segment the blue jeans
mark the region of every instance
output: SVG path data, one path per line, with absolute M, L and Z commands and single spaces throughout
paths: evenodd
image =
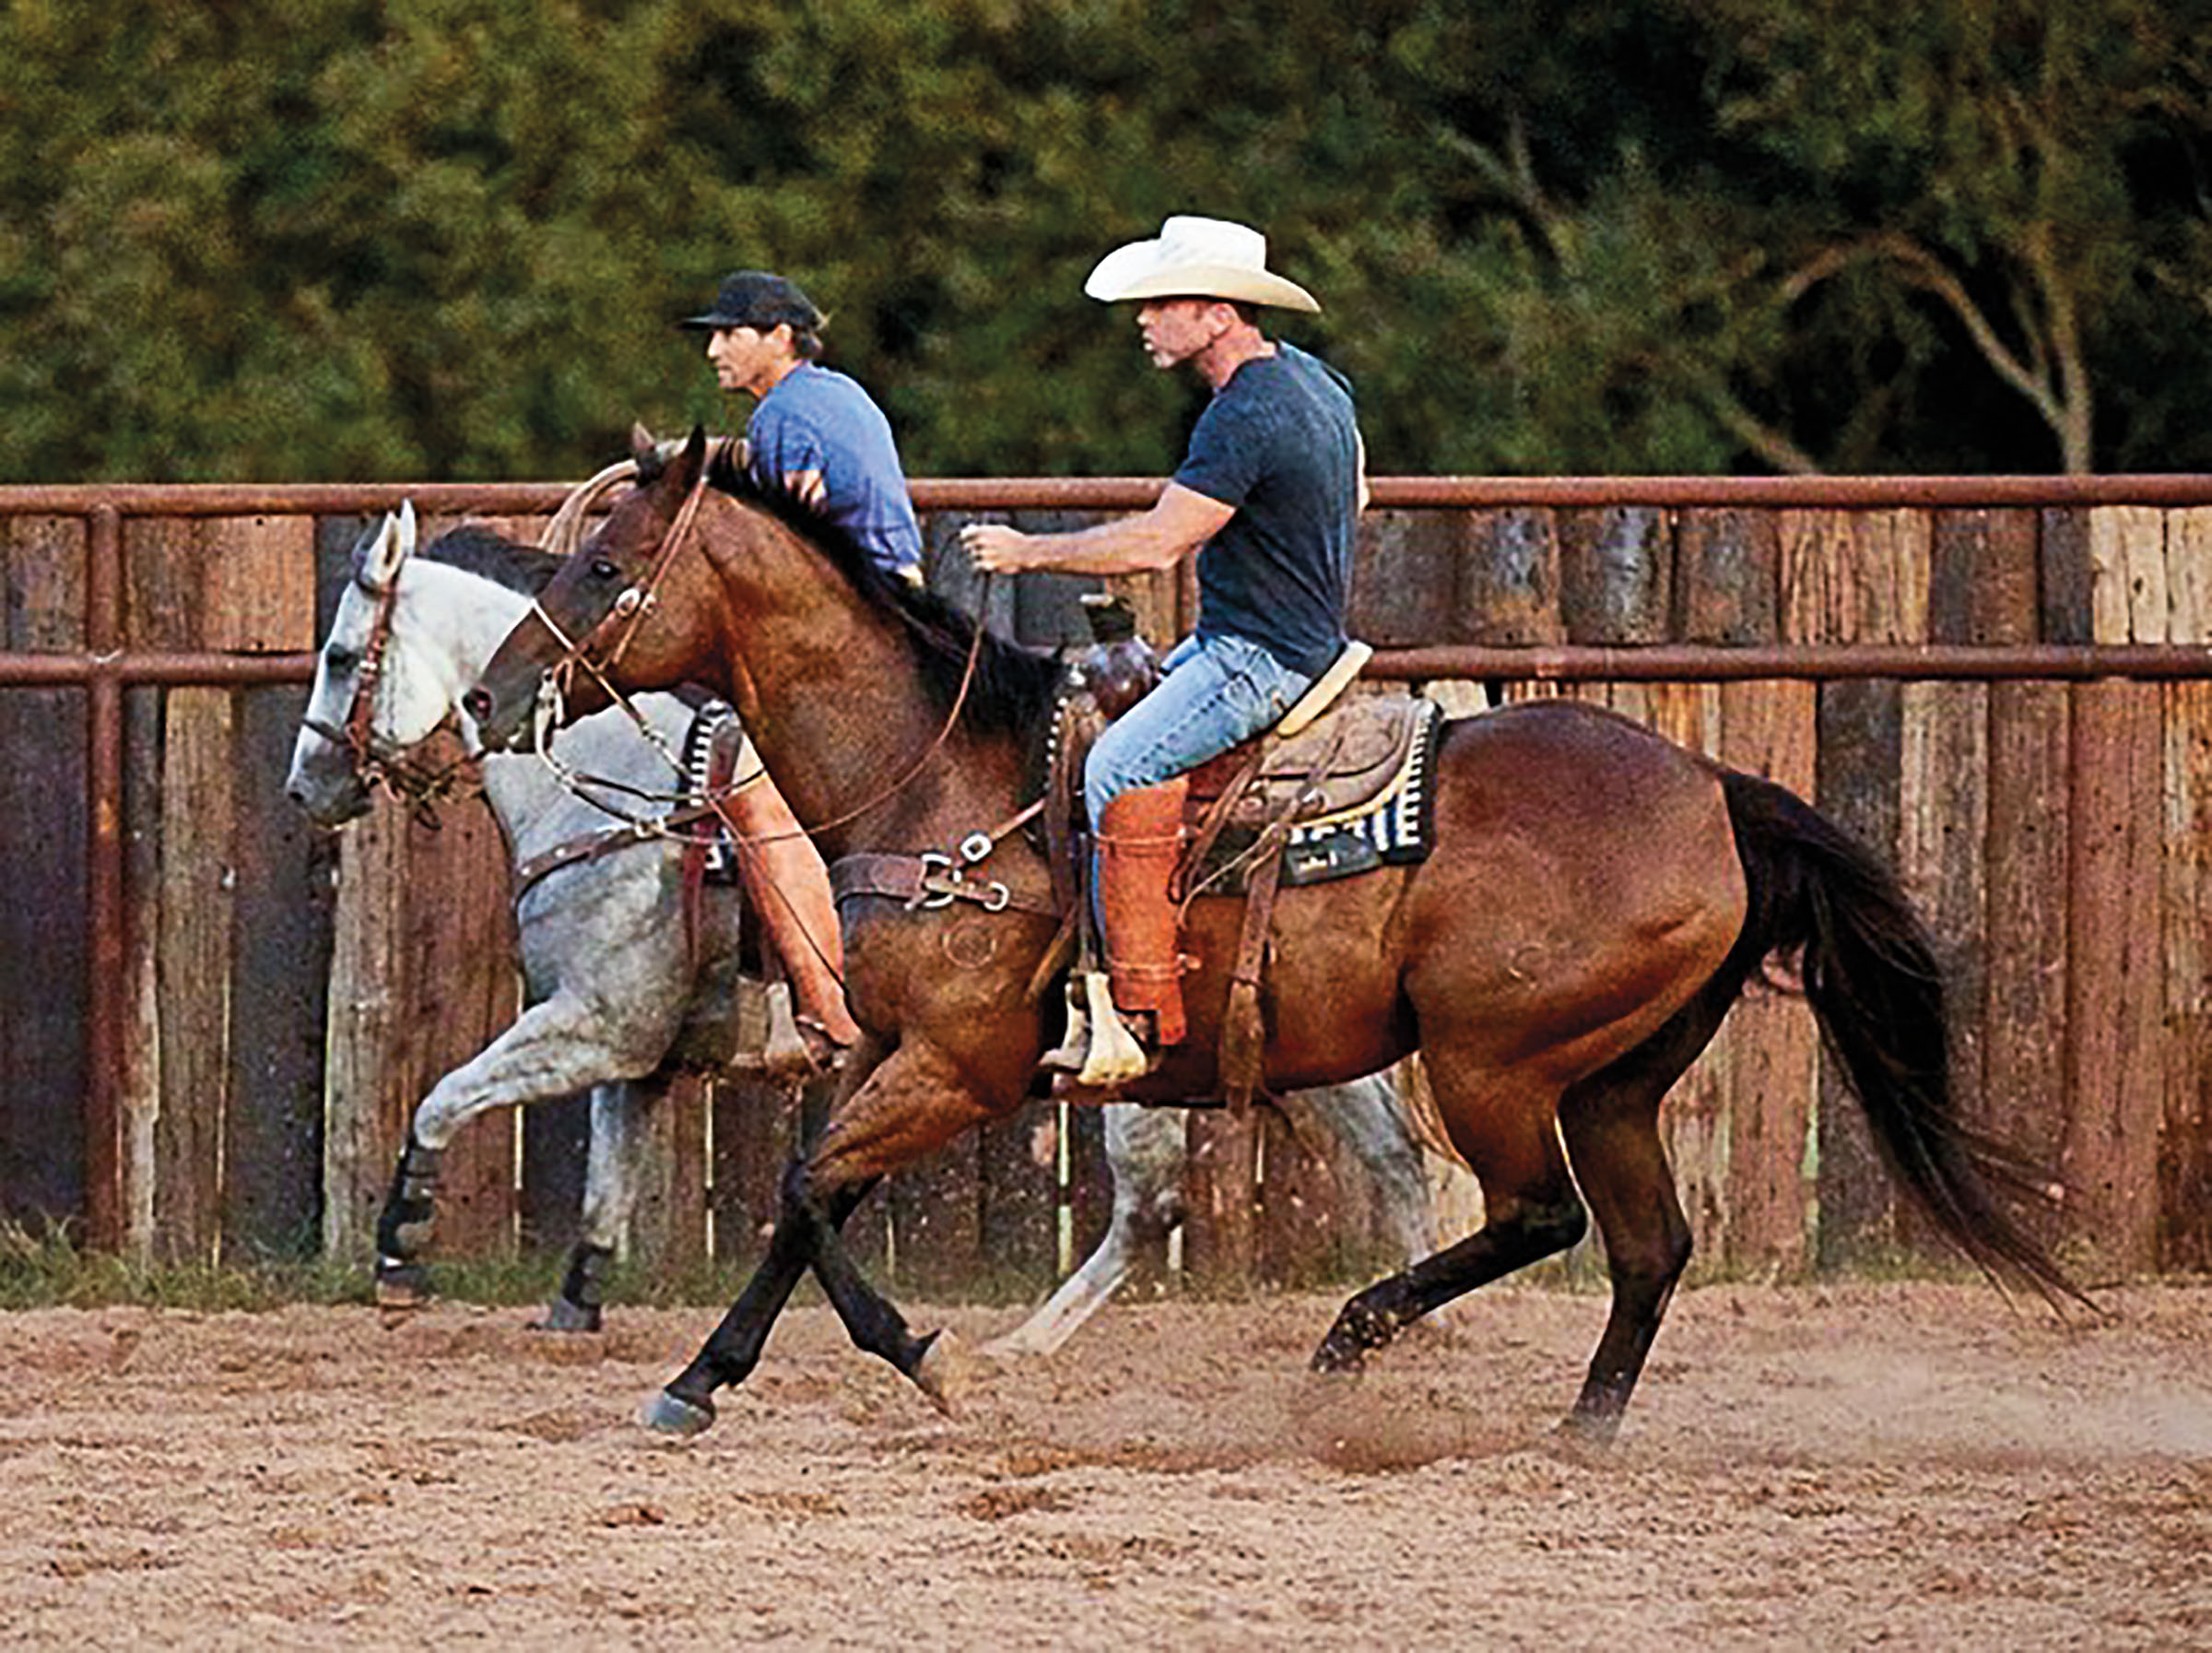
M 1195 633 L 1177 645 L 1165 660 L 1162 683 L 1114 722 L 1094 742 L 1085 766 L 1086 808 L 1095 829 L 1109 800 L 1128 790 L 1161 783 L 1222 752 L 1272 726 L 1311 685 L 1312 679 L 1284 667 L 1263 646 L 1233 635 L 1199 638 Z

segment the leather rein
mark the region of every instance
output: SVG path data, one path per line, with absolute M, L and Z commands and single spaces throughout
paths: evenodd
M 659 602 L 657 590 L 688 536 L 708 487 L 712 464 L 711 454 L 648 564 L 643 576 L 618 594 L 608 612 L 573 640 L 538 601 L 530 609 L 563 651 L 540 679 L 536 750 L 547 756 L 564 684 L 577 668 L 583 670 L 656 746 L 659 740 L 611 675 L 646 614 Z M 926 870 L 930 896 L 958 885 L 957 897 L 982 901 L 994 892 L 996 911 L 1009 903 L 1005 885 L 977 886 L 962 879 L 961 869 L 978 865 L 1001 840 L 1042 811 L 1041 797 L 1004 823 L 966 835 L 953 856 L 932 851 L 916 857 L 869 857 L 873 862 L 911 858 Z M 978 669 L 984 629 L 977 620 L 959 688 L 942 727 L 903 773 L 854 808 L 797 831 L 804 835 L 851 823 L 900 796 L 945 746 L 956 726 Z M 540 541 L 544 548 L 571 554 L 585 498 L 637 473 L 634 460 L 609 466 L 571 496 Z M 774 842 L 780 835 L 744 834 L 727 814 L 721 795 L 711 791 L 696 812 L 712 812 L 735 844 Z M 591 652 L 617 626 L 621 628 L 603 663 Z M 604 784 L 564 773 L 564 785 Z M 935 899 L 915 904 L 943 905 Z

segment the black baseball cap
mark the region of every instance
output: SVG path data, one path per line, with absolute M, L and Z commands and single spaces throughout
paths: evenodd
M 701 329 L 750 326 L 764 332 L 786 322 L 798 330 L 818 330 L 827 319 L 794 282 L 766 271 L 747 270 L 732 273 L 722 280 L 713 310 L 682 321 L 681 327 Z

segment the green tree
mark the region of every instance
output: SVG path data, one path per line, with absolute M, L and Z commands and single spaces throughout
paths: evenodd
M 1286 0 L 1262 13 L 1181 0 L 820 0 L 800 10 L 747 0 L 242 0 L 151 9 L 17 0 L 0 15 L 0 464 L 9 479 L 574 477 L 618 452 L 633 418 L 661 431 L 733 419 L 680 318 L 742 265 L 784 269 L 832 311 L 829 353 L 884 400 L 916 474 L 1159 472 L 1178 455 L 1196 393 L 1145 365 L 1127 315 L 1081 298 L 1081 277 L 1101 251 L 1185 210 L 1253 221 L 1328 309 L 1280 324 L 1352 373 L 1377 470 L 1501 472 L 2212 466 L 2194 394 L 2208 360 L 2207 1 L 2091 0 L 2055 9 L 2008 0 L 1925 17 L 1806 0 L 1476 10 L 1437 0 Z

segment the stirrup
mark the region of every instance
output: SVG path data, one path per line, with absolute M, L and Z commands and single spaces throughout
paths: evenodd
M 1084 976 L 1090 1033 L 1086 1057 L 1077 1080 L 1086 1086 L 1110 1086 L 1145 1074 L 1149 1064 L 1143 1045 L 1132 1035 L 1114 1008 L 1107 974 L 1094 970 Z
M 771 983 L 765 990 L 769 1026 L 762 1051 L 762 1070 L 774 1079 L 804 1079 L 830 1072 L 841 1065 L 848 1046 L 838 1044 L 818 1019 L 794 1010 L 792 991 L 787 982 Z
M 1060 1044 L 1040 1057 L 1039 1066 L 1045 1069 L 1077 1073 L 1084 1067 L 1089 1045 L 1088 1019 L 1082 991 L 1076 977 L 1071 974 L 1065 988 L 1066 1031 Z

